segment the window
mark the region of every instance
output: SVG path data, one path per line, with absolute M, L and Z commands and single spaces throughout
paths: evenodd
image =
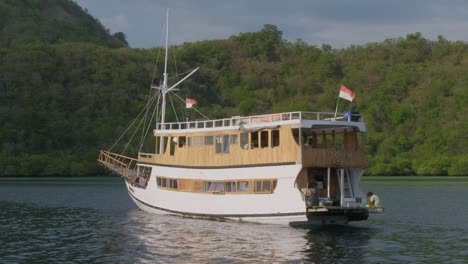
M 280 143 L 280 137 L 279 130 L 272 130 L 271 133 L 271 146 L 274 147 L 278 147 Z
M 262 181 L 255 181 L 254 186 L 254 192 L 262 192 Z
M 230 146 L 229 141 L 230 136 L 228 135 L 224 135 L 222 136 L 216 136 L 215 139 L 215 153 L 229 153 Z
M 255 149 L 258 148 L 259 144 L 258 132 L 253 132 L 249 135 L 251 135 L 251 149 Z
M 178 189 L 178 181 L 177 179 L 173 179 L 162 177 L 158 177 L 156 178 L 157 186 L 164 189 Z
M 271 181 L 269 180 L 267 181 L 263 181 L 262 192 L 269 192 L 267 193 L 271 192 Z
M 203 192 L 208 192 L 212 183 L 211 181 L 207 181 L 203 182 Z
M 176 137 L 171 137 L 171 141 L 169 142 L 170 144 L 170 154 L 172 157 L 175 153 L 175 148 L 177 144 L 178 138 Z
M 228 192 L 236 192 L 236 182 L 232 181 L 234 182 L 225 182 L 225 191 Z
M 230 144 L 233 145 L 237 144 L 238 142 L 238 136 L 236 135 L 231 135 L 230 138 L 231 139 Z
M 215 153 L 221 153 L 222 151 L 222 137 L 220 136 L 216 136 L 215 139 Z
M 224 182 L 220 181 L 206 181 L 204 182 L 203 183 L 203 192 L 222 193 L 224 192 Z
M 256 180 L 254 183 L 254 192 L 257 193 L 272 193 L 273 191 L 276 187 L 276 180 L 272 180 L 268 179 L 269 180 Z
M 270 131 L 261 131 L 260 133 L 261 143 L 260 141 L 261 145 L 261 148 L 267 148 L 268 146 L 268 132 Z
M 205 136 L 204 139 L 204 145 L 213 145 L 213 136 Z
M 229 153 L 229 135 L 224 135 L 223 138 L 223 152 L 225 153 Z
M 212 182 L 208 191 L 209 192 L 223 193 L 224 191 L 224 186 L 223 182 L 216 181 L 218 182 Z
M 247 181 L 238 181 L 237 184 L 237 191 L 240 192 L 248 192 L 249 190 L 249 182 Z
M 249 147 L 249 140 L 248 136 L 249 134 L 245 132 L 240 134 L 240 147 L 245 150 L 247 150 Z
M 202 136 L 195 136 L 187 138 L 189 139 L 188 141 L 188 145 L 193 147 L 198 146 L 203 146 L 204 141 L 204 137 Z
M 179 148 L 180 148 L 186 145 L 186 137 L 184 136 L 182 136 L 178 138 Z

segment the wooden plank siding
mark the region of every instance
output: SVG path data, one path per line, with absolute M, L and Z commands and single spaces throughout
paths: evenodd
M 283 126 L 276 129 L 267 129 L 254 133 L 259 133 L 259 147 L 252 149 L 252 140 L 249 136 L 249 144 L 248 149 L 241 148 L 241 135 L 245 131 L 236 131 L 230 130 L 198 133 L 194 133 L 167 135 L 166 150 L 163 155 L 155 154 L 139 154 L 139 162 L 166 165 L 192 167 L 221 167 L 242 166 L 268 164 L 289 163 L 294 163 L 299 162 L 300 154 L 300 149 L 293 136 L 290 126 Z M 181 147 L 177 144 L 172 155 L 170 145 L 174 137 L 214 136 L 237 135 L 237 144 L 229 144 L 229 153 L 216 153 L 216 141 L 215 137 L 212 145 L 192 146 L 185 144 Z M 269 138 L 268 147 L 261 148 L 260 132 L 268 131 Z M 273 130 L 279 130 L 279 145 L 274 147 L 271 139 Z

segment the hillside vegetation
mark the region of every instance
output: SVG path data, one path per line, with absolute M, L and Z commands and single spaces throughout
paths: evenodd
M 430 41 L 417 33 L 401 38 L 336 50 L 327 45 L 316 47 L 299 40 L 293 43 L 283 40 L 281 31 L 274 25 L 265 25 L 261 31 L 236 35 L 227 39 L 189 43 L 173 47 L 178 61 L 177 70 L 179 74 L 200 65 L 200 72 L 182 86 L 181 95 L 197 98 L 199 110 L 212 118 L 283 111 L 329 111 L 333 113 L 341 82 L 356 93 L 357 97 L 353 103 L 341 100 L 339 110 L 352 108 L 363 113 L 368 129 L 366 138 L 367 174 L 376 175 L 468 175 L 468 124 L 466 116 L 468 103 L 468 43 L 448 41 L 441 36 L 435 41 Z M 75 39 L 71 37 L 62 41 L 49 40 L 45 37 L 38 41 L 27 41 L 17 45 L 2 43 L 0 53 L 0 175 L 93 175 L 105 173 L 95 162 L 99 149 L 108 149 L 145 105 L 159 49 L 147 49 L 113 48 L 101 39 Z M 21 1 L 8 5 L 18 7 L 26 3 L 59 3 L 71 1 Z M 38 39 L 25 31 L 25 36 L 12 39 Z M 129 156 L 136 153 L 138 145 L 126 151 Z M 200 119 L 190 112 L 187 117 Z M 170 71 L 175 72 L 176 68 L 171 66 Z
M 41 42 L 48 43 L 55 43 L 69 41 L 80 41 L 91 42 L 110 47 L 122 47 L 127 46 L 125 38 L 121 38 L 119 32 L 112 37 L 109 33 L 99 22 L 71 0 L 0 0 L 0 30 L 1 34 L 0 43 L 0 47 L 12 47 L 23 44 L 28 44 Z

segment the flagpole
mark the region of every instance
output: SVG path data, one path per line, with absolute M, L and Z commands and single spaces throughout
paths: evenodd
M 336 102 L 336 107 L 334 117 L 334 121 L 336 121 L 337 112 L 338 108 L 338 104 L 339 102 L 340 96 L 338 96 L 337 103 Z

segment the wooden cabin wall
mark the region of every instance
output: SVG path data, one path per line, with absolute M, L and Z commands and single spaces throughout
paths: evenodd
M 189 167 L 227 167 L 266 164 L 289 163 L 296 163 L 300 157 L 299 153 L 300 149 L 292 134 L 291 127 L 284 126 L 277 129 L 279 132 L 280 141 L 279 146 L 273 147 L 271 142 L 268 142 L 268 147 L 262 147 L 261 134 L 258 137 L 259 140 L 257 148 L 252 149 L 252 138 L 249 139 L 249 145 L 248 149 L 243 149 L 240 144 L 242 131 L 237 130 L 197 133 L 168 135 L 166 142 L 165 153 L 162 155 L 140 155 L 139 160 L 141 162 Z M 173 150 L 173 155 L 171 155 L 171 146 L 173 137 L 216 136 L 223 136 L 226 135 L 237 135 L 237 143 L 229 145 L 229 153 L 215 153 L 216 142 L 208 146 L 189 146 L 185 143 L 181 148 L 178 143 Z M 271 138 L 273 129 L 267 129 L 259 132 L 268 132 L 269 138 Z

